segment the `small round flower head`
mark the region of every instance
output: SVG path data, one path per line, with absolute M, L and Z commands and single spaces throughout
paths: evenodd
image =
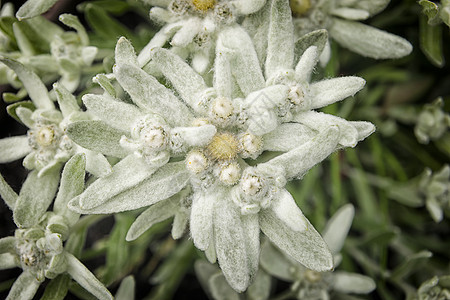
M 186 158 L 186 166 L 188 170 L 195 174 L 199 174 L 207 170 L 210 164 L 207 157 L 206 157 L 204 153 L 198 150 L 191 150 L 193 151 L 189 152 Z
M 233 163 L 230 163 L 220 167 L 220 171 L 219 176 L 220 181 L 226 185 L 232 185 L 236 184 L 239 180 L 241 176 L 241 170 L 240 165 L 235 162 L 231 162 Z
M 214 99 L 211 105 L 211 116 L 213 120 L 220 124 L 221 123 L 225 122 L 230 119 L 233 115 L 234 113 L 234 109 L 232 101 L 228 98 L 224 97 L 219 97 L 215 99 Z
M 208 118 L 197 118 L 192 122 L 192 126 L 197 127 L 198 127 L 210 124 L 210 122 Z
M 264 187 L 264 179 L 259 176 L 252 174 L 246 173 L 241 180 L 241 188 L 242 190 L 245 194 L 250 196 L 254 196 L 262 191 Z
M 141 144 L 143 152 L 151 151 L 156 150 L 160 150 L 164 149 L 168 141 L 167 132 L 165 128 L 165 122 L 160 118 L 155 115 L 147 115 L 138 121 L 134 127 L 132 131 L 132 137 L 138 140 Z
M 43 119 L 39 119 L 31 129 L 27 131 L 28 143 L 33 151 L 32 159 L 31 157 L 24 162 L 27 168 L 32 169 L 36 168 L 40 170 L 51 164 L 56 160 L 66 161 L 72 155 L 75 150 L 72 142 L 61 129 L 58 124 L 52 123 Z
M 60 234 L 44 232 L 40 229 L 34 228 L 24 230 L 16 230 L 16 250 L 21 266 L 23 270 L 28 270 L 34 274 L 39 281 L 43 281 L 47 275 L 47 273 L 53 271 L 52 267 L 56 267 L 56 263 L 53 263 L 54 257 L 62 253 L 63 249 L 62 242 Z
M 263 142 L 262 137 L 258 136 L 255 135 L 249 132 L 246 132 L 240 136 L 239 140 L 241 147 L 242 153 L 241 151 L 241 156 L 244 158 L 250 158 L 255 159 L 261 154 L 262 150 Z

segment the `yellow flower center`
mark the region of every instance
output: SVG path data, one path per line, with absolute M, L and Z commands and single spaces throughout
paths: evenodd
M 192 3 L 196 9 L 201 11 L 205 12 L 211 8 L 216 4 L 216 1 L 214 0 L 192 0 Z
M 305 277 L 309 282 L 314 283 L 320 281 L 322 277 L 320 273 L 316 271 L 310 270 L 306 270 L 305 273 Z
M 239 143 L 237 139 L 233 134 L 227 133 L 217 133 L 212 139 L 210 143 L 207 147 L 208 152 L 212 159 L 223 160 L 229 160 L 235 158 L 239 151 Z
M 38 144 L 44 147 L 51 145 L 54 139 L 55 135 L 54 129 L 49 126 L 50 127 L 44 127 L 39 130 L 37 136 L 36 141 L 37 139 Z
M 290 6 L 292 11 L 294 15 L 295 16 L 299 17 L 305 15 L 311 7 L 311 0 L 290 0 Z

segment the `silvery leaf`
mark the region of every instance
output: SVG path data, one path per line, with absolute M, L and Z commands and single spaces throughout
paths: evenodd
M 32 151 L 32 150 L 28 143 L 28 136 L 16 136 L 14 137 L 9 137 L 0 139 L 0 163 L 8 163 L 19 159 L 25 156 Z
M 332 217 L 327 223 L 326 227 L 323 231 L 323 237 L 327 244 L 333 254 L 338 254 L 342 248 L 353 220 L 354 214 L 354 208 L 352 204 L 347 204 L 340 208 Z
M 74 198 L 69 204 L 69 208 L 79 213 L 92 214 L 107 214 L 131 210 L 143 207 L 149 206 L 174 195 L 185 187 L 190 177 L 190 173 L 186 170 L 184 161 L 180 162 L 169 163 L 163 166 L 150 177 L 133 187 L 113 197 L 101 205 L 91 209 L 81 209 L 78 198 Z
M 46 109 L 55 109 L 54 105 L 52 101 L 49 97 L 47 89 L 41 80 L 34 72 L 23 65 L 18 61 L 0 56 L 0 61 L 6 65 L 14 71 L 23 84 L 29 95 L 29 96 L 37 108 Z
M 37 291 L 41 283 L 37 280 L 35 275 L 28 271 L 23 271 L 19 276 L 14 283 L 10 290 L 6 300 L 14 300 L 18 299 L 25 300 L 32 300 Z
M 342 271 L 335 271 L 333 274 L 333 290 L 344 293 L 368 294 L 376 288 L 375 283 L 370 277 L 354 273 L 350 273 Z
M 78 197 L 78 201 L 81 208 L 89 210 L 102 204 L 109 200 L 113 197 L 135 186 L 151 176 L 157 169 L 149 167 L 143 159 L 132 154 L 130 154 L 114 166 L 110 174 L 102 178 L 100 178 L 87 187 L 85 191 Z
M 271 277 L 265 272 L 261 269 L 259 269 L 252 284 L 249 287 L 247 291 L 248 299 L 251 300 L 265 300 L 269 299 L 271 287 Z
M 366 20 L 370 16 L 368 12 L 366 10 L 350 8 L 342 7 L 338 8 L 336 8 L 332 10 L 331 9 L 331 14 L 338 17 L 349 20 Z
M 97 152 L 92 151 L 87 149 L 83 149 L 82 151 L 86 156 L 86 171 L 92 174 L 97 177 L 103 177 L 109 174 L 112 170 L 111 166 L 105 156 Z
M 190 232 L 195 246 L 199 249 L 205 251 L 208 247 L 211 241 L 213 234 L 213 216 L 214 204 L 216 197 L 225 197 L 226 191 L 219 189 L 211 189 L 204 192 L 196 193 L 193 199 L 190 218 Z
M 120 37 L 116 45 L 115 50 L 115 61 L 117 65 L 125 64 L 129 64 L 133 65 L 138 66 L 137 57 L 134 49 L 130 41 L 129 41 L 124 37 Z
M 337 126 L 339 129 L 339 137 L 338 142 L 341 146 L 346 147 L 355 147 L 358 141 L 359 134 L 356 128 L 348 121 L 344 119 L 331 115 L 320 112 L 312 111 L 306 111 L 294 115 L 293 120 L 300 123 L 308 126 L 320 132 L 323 132 L 327 130 L 332 126 Z
M 211 276 L 209 280 L 209 288 L 210 288 L 213 299 L 220 300 L 240 300 L 240 296 L 239 295 L 228 283 L 223 274 L 219 273 Z
M 309 96 L 312 97 L 311 104 L 312 102 L 311 109 L 321 108 L 342 100 L 348 97 L 353 96 L 365 86 L 365 80 L 359 77 L 351 76 L 346 76 L 348 77 L 343 77 L 328 79 L 316 82 L 310 84 L 309 92 Z
M 17 260 L 15 256 L 9 253 L 2 253 L 4 254 L 0 254 L 0 270 L 4 270 L 14 268 L 20 266 L 17 264 Z
M 291 230 L 300 232 L 307 230 L 307 223 L 306 219 L 290 193 L 286 189 L 282 189 L 272 200 L 270 207 L 268 209 L 272 210 L 274 214 L 288 226 Z
M 82 45 L 86 47 L 89 43 L 89 39 L 88 36 L 84 27 L 79 20 L 77 16 L 70 14 L 63 14 L 59 15 L 59 21 L 63 23 L 63 24 L 76 30 L 79 37 Z
M 297 82 L 301 83 L 305 83 L 309 82 L 312 73 L 318 61 L 320 56 L 320 52 L 316 46 L 310 46 L 304 51 L 297 64 L 295 68 L 295 78 Z
M 312 225 L 307 220 L 307 230 L 301 232 L 292 230 L 270 210 L 264 210 L 259 214 L 260 218 L 260 224 L 262 232 L 278 247 L 289 255 L 298 262 L 310 269 L 320 272 L 329 271 L 333 269 L 333 260 L 332 255 L 325 242 Z
M 46 174 L 39 177 L 37 170 L 32 171 L 28 176 L 22 187 L 16 202 L 13 214 L 14 221 L 18 227 L 30 227 L 37 224 L 40 219 L 52 202 L 58 187 L 60 172 L 60 168 L 56 167 L 48 171 Z
M 379 59 L 400 58 L 410 54 L 412 50 L 412 45 L 406 40 L 400 37 L 375 28 L 367 25 L 356 22 L 341 20 L 334 17 L 333 24 L 329 31 L 332 38 L 336 40 L 341 45 L 363 56 Z
M 114 128 L 102 121 L 96 120 L 90 120 L 88 121 L 79 121 L 69 124 L 67 128 L 67 135 L 76 143 L 83 147 L 93 151 L 102 153 L 103 154 L 121 158 L 127 156 L 128 152 L 120 146 L 120 140 L 123 135 L 127 135 L 128 132 Z
M 133 223 L 127 233 L 126 240 L 128 241 L 132 241 L 140 237 L 143 233 L 149 229 L 155 224 L 174 216 L 175 213 L 179 204 L 179 197 L 175 196 L 168 199 L 164 200 L 152 205 L 148 208 L 141 214 L 137 218 Z
M 199 106 L 199 100 L 200 93 L 204 91 L 207 87 L 202 77 L 197 73 L 183 60 L 178 56 L 166 49 L 160 48 L 153 48 L 151 59 L 158 67 L 163 74 L 172 84 L 175 89 L 184 101 L 197 112 L 202 112 L 202 110 Z
M 60 186 L 54 203 L 53 210 L 55 213 L 66 218 L 70 225 L 71 226 L 75 224 L 79 217 L 79 215 L 69 210 L 67 206 L 68 202 L 73 198 L 78 195 L 84 190 L 85 174 L 85 169 L 86 161 L 85 156 L 81 154 L 78 154 L 74 156 L 66 163 L 62 173 Z
M 335 126 L 332 126 L 320 133 L 312 140 L 272 159 L 267 162 L 259 165 L 265 166 L 264 165 L 275 167 L 283 167 L 285 172 L 285 176 L 287 179 L 302 176 L 315 165 L 321 162 L 335 150 L 339 139 L 339 134 L 340 130 Z
M 233 289 L 239 292 L 246 290 L 249 284 L 250 277 L 250 273 L 247 256 L 246 239 L 243 228 L 239 210 L 234 205 L 228 195 L 216 199 L 213 216 L 214 230 L 215 245 L 218 261 L 226 280 Z
M 57 1 L 58 0 L 27 0 L 19 9 L 16 14 L 16 17 L 20 20 L 18 21 L 25 19 L 34 17 L 44 13 L 50 9 Z
M 135 291 L 135 286 L 136 284 L 133 276 L 129 275 L 122 280 L 120 285 L 115 295 L 114 299 L 117 300 L 127 300 L 134 299 Z
M 266 78 L 269 78 L 278 71 L 288 69 L 292 69 L 294 61 L 294 38 L 292 18 L 292 13 L 288 1 L 280 0 L 273 0 L 271 3 L 270 19 L 268 35 L 268 42 L 267 55 L 265 63 L 265 74 Z
M 313 31 L 302 36 L 295 42 L 295 48 L 294 53 L 295 55 L 294 62 L 298 62 L 299 59 L 308 48 L 312 46 L 316 46 L 319 54 L 322 53 L 328 40 L 328 32 L 324 29 L 318 29 L 320 30 Z
M 119 65 L 114 68 L 114 72 L 119 83 L 130 95 L 133 101 L 146 112 L 151 112 L 160 114 L 168 123 L 174 126 L 187 126 L 192 122 L 193 116 L 189 108 L 168 89 L 157 81 L 156 79 L 139 68 L 131 65 Z
M 305 125 L 296 123 L 284 123 L 279 125 L 276 129 L 263 136 L 263 149 L 267 151 L 281 151 L 285 152 L 293 149 L 299 146 L 308 142 L 318 134 L 316 132 Z
M 110 293 L 100 281 L 81 263 L 78 259 L 68 252 L 64 252 L 65 259 L 67 264 L 67 273 L 85 289 L 97 298 L 102 300 L 104 299 L 111 300 L 114 298 Z
M 261 89 L 265 86 L 265 82 L 262 71 L 260 67 L 257 55 L 252 42 L 247 33 L 240 27 L 235 26 L 233 27 L 229 27 L 221 31 L 219 34 L 217 43 L 221 43 L 226 48 L 232 51 L 231 70 L 238 84 L 244 95 L 248 95 L 250 93 Z
M 107 124 L 115 128 L 127 131 L 131 131 L 133 127 L 136 120 L 143 116 L 143 113 L 136 106 L 104 96 L 100 95 L 91 94 L 87 94 L 82 97 L 83 102 L 87 108 L 89 112 L 93 114 L 103 121 Z
M 291 260 L 276 248 L 267 240 L 262 244 L 261 250 L 260 263 L 263 269 L 271 275 L 283 280 L 290 282 L 295 280 L 293 272 L 291 270 L 295 262 Z
M 57 99 L 59 105 L 59 109 L 60 109 L 64 117 L 68 117 L 71 113 L 78 111 L 80 111 L 80 108 L 75 97 L 60 83 L 55 83 L 53 86 Z

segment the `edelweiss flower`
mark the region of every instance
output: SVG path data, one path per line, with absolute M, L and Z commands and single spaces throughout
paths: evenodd
M 223 28 L 237 23 L 238 18 L 258 11 L 264 4 L 266 0 L 236 0 L 232 1 L 226 0 L 165 0 L 161 1 L 147 1 L 151 4 L 157 5 L 150 10 L 150 18 L 160 24 L 165 24 L 142 51 L 138 58 L 140 66 L 144 66 L 148 61 L 151 49 L 155 47 L 163 47 L 169 40 L 173 50 L 184 56 L 192 55 L 192 67 L 198 72 L 203 74 L 211 64 L 214 56 L 214 48 L 218 32 Z
M 248 287 L 258 267 L 260 229 L 276 244 L 306 266 L 317 271 L 324 271 L 332 268 L 331 254 L 321 237 L 303 215 L 290 194 L 284 187 L 288 179 L 300 177 L 338 148 L 349 145 L 343 142 L 345 135 L 338 127 L 326 121 L 321 127 L 311 129 L 301 124 L 280 130 L 286 139 L 291 134 L 298 139 L 284 142 L 287 152 L 264 163 L 249 166 L 249 159 L 257 158 L 263 150 L 271 150 L 280 138 L 276 131 L 279 125 L 291 119 L 281 117 L 277 103 L 291 103 L 287 85 L 275 85 L 286 92 L 280 93 L 272 86 L 265 87 L 265 81 L 249 37 L 237 26 L 221 32 L 218 39 L 213 86 L 209 88 L 203 78 L 178 56 L 166 49 L 156 48 L 151 50 L 150 62 L 171 86 L 173 91 L 163 86 L 153 77 L 140 69 L 130 44 L 123 38 L 117 43 L 115 77 L 137 106 L 147 111 L 144 124 L 150 124 L 144 135 L 150 139 L 144 143 L 140 134 L 124 138 L 117 131 L 119 126 L 126 128 L 135 123 L 122 120 L 135 120 L 139 115 L 135 106 L 109 98 L 90 95 L 84 98 L 87 107 L 99 116 L 109 127 L 104 126 L 87 134 L 88 128 L 94 128 L 94 121 L 69 124 L 69 136 L 79 143 L 86 136 L 90 136 L 91 146 L 100 143 L 114 149 L 125 146 L 143 155 L 160 152 L 166 137 L 162 132 L 170 131 L 176 124 L 188 126 L 190 121 L 195 130 L 212 128 L 216 130 L 198 131 L 200 141 L 180 152 L 186 161 L 171 160 L 148 173 L 146 164 L 130 162 L 129 155 L 115 166 L 111 175 L 98 180 L 68 204 L 77 212 L 94 214 L 119 212 L 149 206 L 135 221 L 128 232 L 127 240 L 135 239 L 157 222 L 175 215 L 173 231 L 178 238 L 183 232 L 189 218 L 191 235 L 197 248 L 203 250 L 212 262 L 217 258 L 227 280 L 234 289 L 241 292 Z M 256 107 L 250 104 L 263 96 L 271 103 L 263 107 L 269 116 L 275 115 L 274 127 L 268 129 L 263 122 L 259 128 Z M 329 97 L 339 100 L 349 95 L 347 91 L 332 91 L 335 85 L 325 86 Z M 237 51 L 229 46 L 235 37 L 242 39 L 243 51 Z M 355 129 L 359 141 L 374 130 L 369 122 L 369 129 L 361 134 Z M 170 156 L 176 158 L 178 153 L 169 150 Z M 97 97 L 95 104 L 88 97 Z M 107 111 L 94 108 L 97 104 Z M 363 86 L 351 90 L 351 95 Z M 136 125 L 140 133 L 144 126 Z M 237 69 L 235 64 L 245 64 Z M 241 71 L 246 67 L 247 73 Z
M 40 177 L 53 168 L 58 168 L 76 153 L 85 153 L 87 157 L 87 170 L 96 176 L 102 176 L 110 171 L 110 166 L 105 157 L 97 153 L 82 148 L 72 142 L 65 133 L 65 126 L 72 120 L 86 119 L 90 117 L 81 111 L 74 96 L 69 93 L 62 84 L 55 84 L 54 88 L 61 111 L 57 110 L 45 86 L 36 74 L 15 60 L 5 58 L 1 58 L 0 61 L 15 71 L 27 90 L 32 102 L 20 102 L 10 106 L 10 113 L 29 128 L 27 135 L 5 138 L 0 140 L 0 163 L 8 163 L 26 156 L 23 162 L 24 166 L 31 170 L 38 169 Z
M 72 197 L 77 195 L 84 189 L 85 161 L 84 155 L 79 154 L 73 157 L 66 165 L 62 173 L 60 187 L 53 206 L 54 212 L 45 212 L 51 203 L 58 187 L 54 182 L 37 181 L 36 173 L 30 173 L 24 184 L 18 196 L 1 177 L 0 194 L 7 204 L 13 211 L 14 221 L 20 228 L 15 231 L 15 236 L 0 238 L 0 268 L 4 269 L 18 267 L 22 268 L 23 272 L 14 283 L 9 292 L 7 299 L 32 299 L 45 278 L 54 279 L 60 274 L 67 273 L 84 288 L 99 299 L 112 299 L 113 297 L 103 285 L 78 259 L 67 250 L 63 248 L 63 243 L 69 236 L 70 228 L 79 220 L 79 214 L 68 210 L 67 203 Z M 59 171 L 54 174 L 60 178 Z

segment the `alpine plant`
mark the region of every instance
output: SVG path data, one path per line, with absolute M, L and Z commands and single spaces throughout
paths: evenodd
M 305 38 L 300 47 L 296 46 L 292 20 L 283 17 L 290 10 L 288 1 L 273 1 L 268 4 L 271 14 L 266 60 L 260 61 L 250 36 L 240 25 L 230 24 L 217 31 L 212 74 L 202 76 L 172 49 L 158 47 L 146 48 L 146 62 L 144 66 L 128 40 L 120 38 L 116 46 L 113 74 L 102 75 L 104 94 L 85 94 L 82 99 L 87 109 L 96 119 L 73 122 L 66 128 L 68 137 L 82 147 L 121 159 L 112 169 L 111 173 L 95 181 L 82 193 L 69 202 L 70 209 L 83 214 L 110 214 L 146 207 L 129 229 L 126 240 L 135 240 L 155 223 L 173 217 L 172 236 L 179 239 L 188 226 L 195 246 L 204 252 L 210 262 L 218 262 L 228 283 L 238 292 L 244 291 L 251 283 L 258 269 L 261 231 L 278 247 L 307 268 L 319 272 L 333 270 L 333 256 L 326 243 L 306 218 L 285 186 L 289 180 L 300 178 L 310 169 L 338 149 L 354 146 L 373 132 L 375 128 L 371 123 L 345 120 L 316 110 L 353 95 L 364 87 L 365 82 L 362 78 L 350 76 L 311 82 L 311 75 L 321 53 L 317 44 L 324 44 L 327 37 L 322 30 L 317 35 L 316 44 Z M 193 1 L 194 8 L 185 8 L 194 21 L 201 17 L 210 18 L 221 1 Z M 260 160 L 261 155 L 268 152 L 274 153 L 271 159 Z

